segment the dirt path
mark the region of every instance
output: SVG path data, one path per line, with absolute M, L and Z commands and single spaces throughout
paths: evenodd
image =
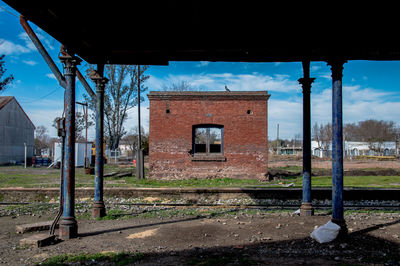
M 110 252 L 141 252 L 145 256 L 140 260 L 139 265 L 195 265 L 205 263 L 225 265 L 247 264 L 318 264 L 331 265 L 339 263 L 351 264 L 358 263 L 400 263 L 400 213 L 349 213 L 346 218 L 350 234 L 348 239 L 325 244 L 319 244 L 308 237 L 315 227 L 324 224 L 330 220 L 330 216 L 322 213 L 312 217 L 300 217 L 287 212 L 240 212 L 217 216 L 201 216 L 179 215 L 171 217 L 143 218 L 132 216 L 128 219 L 95 221 L 84 219 L 79 220 L 79 238 L 61 242 L 57 244 L 41 248 L 26 248 L 18 246 L 19 240 L 30 234 L 20 235 L 15 234 L 15 225 L 46 220 L 51 217 L 13 216 L 0 217 L 0 263 L 11 265 L 34 264 L 54 255 L 67 254 Z

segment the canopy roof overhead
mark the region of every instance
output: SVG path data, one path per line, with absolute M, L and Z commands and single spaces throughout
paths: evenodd
M 299 61 L 305 60 L 324 61 L 334 57 L 349 60 L 400 60 L 400 41 L 397 35 L 399 25 L 395 22 L 397 6 L 378 6 L 352 8 L 341 6 L 332 7 L 323 2 L 318 6 L 305 6 L 301 3 L 295 5 L 287 3 L 262 5 L 251 1 L 140 1 L 114 1 L 105 2 L 93 1 L 93 5 L 80 1 L 37 1 L 3 0 L 9 5 L 67 47 L 68 51 L 75 53 L 83 59 L 90 63 L 131 64 L 168 64 L 168 61 L 223 61 L 256 62 Z

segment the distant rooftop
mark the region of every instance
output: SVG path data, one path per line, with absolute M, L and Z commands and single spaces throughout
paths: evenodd
M 14 96 L 0 96 L 0 110 L 4 107 L 14 99 L 15 99 L 16 104 L 18 105 L 23 113 L 33 126 L 35 129 L 35 126 L 29 117 L 18 102 Z
M 14 97 L 12 96 L 0 96 L 0 110 L 10 102 Z

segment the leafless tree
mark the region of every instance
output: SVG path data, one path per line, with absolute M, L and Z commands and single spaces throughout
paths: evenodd
M 4 91 L 6 89 L 7 85 L 9 85 L 13 82 L 14 78 L 13 75 L 9 75 L 9 76 L 3 78 L 4 73 L 5 75 L 6 70 L 4 66 L 5 64 L 4 59 L 5 55 L 0 55 L 0 92 Z
M 37 155 L 41 155 L 41 151 L 42 149 L 46 149 L 50 147 L 50 143 L 51 139 L 49 135 L 47 134 L 48 132 L 47 128 L 45 126 L 41 125 L 37 127 L 36 126 L 34 137 L 34 144 L 35 154 Z
M 178 83 L 172 83 L 169 85 L 163 85 L 162 90 L 165 91 L 181 91 L 179 92 L 186 91 L 201 91 L 204 89 L 192 86 L 189 82 L 185 81 L 182 81 Z
M 328 150 L 332 139 L 332 126 L 329 122 L 325 125 L 320 125 L 316 122 L 312 128 L 312 140 L 317 141 L 318 145 L 319 148 L 323 150 Z
M 393 121 L 376 120 L 370 119 L 368 120 L 362 121 L 355 123 L 346 123 L 343 128 L 344 139 L 347 141 L 354 141 L 367 142 L 370 149 L 381 154 L 382 150 L 382 146 L 383 142 L 388 141 L 396 141 L 400 131 L 396 126 Z M 312 136 L 313 140 L 317 141 L 321 148 L 325 150 L 328 148 L 331 141 L 332 135 L 332 129 L 331 124 L 322 125 L 318 125 L 318 123 L 315 123 L 312 129 Z
M 76 141 L 83 141 L 85 140 L 84 131 L 86 126 L 84 114 L 81 112 L 75 112 L 75 137 Z M 57 129 L 57 121 L 58 117 L 54 119 L 53 122 L 52 126 Z M 88 119 L 88 128 L 89 128 L 94 125 L 93 121 L 92 121 Z
M 397 130 L 394 122 L 392 121 L 376 120 L 370 119 L 368 120 L 358 122 L 357 127 L 356 126 L 358 132 L 359 138 L 363 141 L 368 142 L 370 149 L 376 152 L 381 153 L 383 152 L 382 149 L 383 142 L 388 141 L 396 141 L 396 132 Z
M 132 153 L 137 150 L 138 136 L 138 128 L 137 126 L 132 128 L 131 129 L 123 139 L 127 145 L 128 145 L 129 149 Z M 142 126 L 141 128 L 141 141 L 142 139 L 141 147 L 144 149 L 145 153 L 148 151 L 149 139 L 149 134 L 145 132 L 145 130 Z
M 104 71 L 106 76 L 109 80 L 106 86 L 105 93 L 104 121 L 105 129 L 105 137 L 111 150 L 117 149 L 121 139 L 127 132 L 125 129 L 124 124 L 128 117 L 128 113 L 127 111 L 137 105 L 137 77 L 138 75 L 137 66 L 123 65 L 106 65 Z M 140 77 L 141 85 L 140 89 L 141 93 L 146 91 L 148 89 L 143 85 L 149 76 L 144 74 L 148 67 L 149 66 L 140 66 Z M 96 113 L 95 101 L 85 94 L 84 97 L 89 104 L 89 108 Z M 144 101 L 144 97 L 142 95 L 140 101 Z M 93 68 L 89 67 L 88 74 Z

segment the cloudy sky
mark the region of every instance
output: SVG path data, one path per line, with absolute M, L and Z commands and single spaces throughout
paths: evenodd
M 232 91 L 267 90 L 271 95 L 269 102 L 269 139 L 275 139 L 277 124 L 280 124 L 280 138 L 286 138 L 290 139 L 302 132 L 302 96 L 301 87 L 297 81 L 302 75 L 301 63 L 241 63 L 219 62 L 170 62 L 169 66 L 150 66 L 146 73 L 151 76 L 146 85 L 151 90 L 160 90 L 165 86 L 183 81 L 188 82 L 192 87 L 199 88 L 203 90 L 222 91 L 225 85 Z M 8 10 L 0 9 L 0 54 L 5 54 L 7 74 L 13 74 L 15 79 L 13 84 L 0 95 L 5 96 L 15 96 L 28 115 L 36 126 L 43 125 L 49 129 L 50 135 L 55 136 L 56 132 L 51 125 L 54 118 L 62 115 L 63 99 L 63 89 L 58 84 L 48 67 L 26 35 L 19 23 L 18 14 L 0 0 L 0 6 Z M 400 62 L 360 61 L 350 61 L 344 65 L 343 88 L 343 114 L 345 123 L 361 121 L 367 119 L 391 120 L 400 126 Z M 317 79 L 313 84 L 311 97 L 312 105 L 312 123 L 327 123 L 331 121 L 331 84 L 330 69 L 325 62 L 311 62 L 311 76 Z M 61 71 L 61 65 L 58 59 L 60 44 L 35 25 L 30 24 L 42 42 Z M 128 131 L 137 124 L 136 118 L 137 108 L 133 108 L 129 112 L 128 120 L 125 126 Z M 142 122 L 147 131 L 149 113 L 147 100 L 142 105 Z M 83 101 L 84 88 L 77 81 L 77 101 Z M 94 129 L 90 128 L 89 137 L 94 137 Z

